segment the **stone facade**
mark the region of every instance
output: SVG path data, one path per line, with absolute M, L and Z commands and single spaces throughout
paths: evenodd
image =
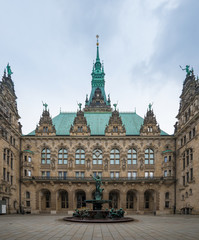
M 192 72 L 188 72 L 184 82 L 179 112 L 174 135 L 162 134 L 150 104 L 141 126 L 134 122 L 133 129 L 137 129 L 138 133 L 129 135 L 129 125 L 126 119 L 130 119 L 133 115 L 129 115 L 125 118 L 118 110 L 112 110 L 110 103 L 110 97 L 106 98 L 104 87 L 104 70 L 99 59 L 99 50 L 97 44 L 97 56 L 96 63 L 93 68 L 92 78 L 92 88 L 90 98 L 86 97 L 86 102 L 84 110 L 80 110 L 75 114 L 70 116 L 73 120 L 66 133 L 60 134 L 56 121 L 53 122 L 46 104 L 38 125 L 33 133 L 23 136 L 21 130 L 17 108 L 13 82 L 10 75 L 5 73 L 0 84 L 0 199 L 7 202 L 7 212 L 12 213 L 17 211 L 35 213 L 49 212 L 53 213 L 62 212 L 70 212 L 77 208 L 92 208 L 89 204 L 85 204 L 84 200 L 92 199 L 95 191 L 95 182 L 90 175 L 98 175 L 102 177 L 103 187 L 103 199 L 111 199 L 111 204 L 105 204 L 103 208 L 121 208 L 130 213 L 145 213 L 164 214 L 177 212 L 199 214 L 199 192 L 198 188 L 199 178 L 198 144 L 199 102 L 199 83 Z M 93 134 L 93 126 L 98 127 L 103 124 L 99 116 L 109 117 L 102 134 Z M 89 125 L 92 113 L 99 125 Z M 67 122 L 62 121 L 61 127 L 65 130 Z

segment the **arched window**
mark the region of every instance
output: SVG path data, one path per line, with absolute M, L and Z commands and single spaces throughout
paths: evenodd
M 44 164 L 50 164 L 50 156 L 51 158 L 50 150 L 48 148 L 44 148 L 42 151 L 41 156 L 41 163 Z
M 61 148 L 58 153 L 58 164 L 67 164 L 68 155 L 67 154 L 67 150 L 62 148 Z
M 102 150 L 98 149 L 95 149 L 93 152 L 93 164 L 102 164 Z
M 118 149 L 112 149 L 110 153 L 110 164 L 119 164 L 120 162 L 120 153 Z
M 77 149 L 75 155 L 75 163 L 78 164 L 85 164 L 85 151 L 82 149 Z
M 145 150 L 145 164 L 154 164 L 154 153 L 153 149 L 148 148 L 148 149 Z
M 132 148 L 133 149 L 129 149 L 128 152 L 128 164 L 137 164 L 137 154 L 136 150 Z

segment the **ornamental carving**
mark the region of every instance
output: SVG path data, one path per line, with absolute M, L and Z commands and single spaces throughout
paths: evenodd
M 112 113 L 112 116 L 110 117 L 108 125 L 106 127 L 105 131 L 105 135 L 110 136 L 118 136 L 116 135 L 122 136 L 126 135 L 126 131 L 125 127 L 122 122 L 120 115 L 119 117 L 119 112 L 116 110 L 115 109 Z
M 90 136 L 91 130 L 90 131 L 90 127 L 91 126 L 87 125 L 87 121 L 85 117 L 84 116 L 84 112 L 80 110 L 77 113 L 77 115 L 74 120 L 73 125 L 71 125 L 70 131 L 70 135 L 73 136 L 79 136 L 86 135 Z
M 52 118 L 50 116 L 49 110 L 45 109 L 44 111 L 43 109 L 43 112 L 39 122 L 39 126 L 38 124 L 35 131 L 35 135 L 40 136 L 56 135 L 56 131 L 55 127 L 52 122 Z
M 141 125 L 140 131 L 140 135 L 160 135 L 161 130 L 160 129 L 158 124 L 157 123 L 156 118 L 154 114 L 152 108 L 151 110 L 151 106 L 150 106 L 145 117 L 144 116 L 144 121 L 143 125 Z

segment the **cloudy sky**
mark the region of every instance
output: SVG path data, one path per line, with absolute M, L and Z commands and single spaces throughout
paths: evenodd
M 18 107 L 24 134 L 31 132 L 39 121 L 43 109 L 42 101 L 49 103 L 50 114 L 54 117 L 61 111 L 77 111 L 77 102 L 85 103 L 85 95 L 90 93 L 91 87 L 91 75 L 93 61 L 96 57 L 96 34 L 99 34 L 100 52 L 100 58 L 104 61 L 106 86 L 106 94 L 110 93 L 112 104 L 118 102 L 119 111 L 136 111 L 138 115 L 144 117 L 149 103 L 153 103 L 153 108 L 161 128 L 169 134 L 173 134 L 173 126 L 176 121 L 175 117 L 178 113 L 179 101 L 185 74 L 178 66 L 188 64 L 194 67 L 195 75 L 199 74 L 199 54 L 198 50 L 199 38 L 199 0 L 78 0 L 0 0 L 0 72 L 2 76 L 5 66 L 9 62 L 14 73 L 12 77 L 15 85 Z

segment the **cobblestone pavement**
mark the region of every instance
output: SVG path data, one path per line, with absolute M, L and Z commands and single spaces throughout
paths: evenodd
M 0 239 L 3 240 L 17 239 L 24 240 L 28 239 L 29 240 L 40 239 L 45 240 L 49 239 L 70 240 L 114 240 L 154 240 L 173 240 L 177 239 L 181 240 L 190 239 L 199 240 L 199 216 L 180 215 L 170 216 L 150 216 L 132 215 L 137 221 L 126 223 L 104 224 L 73 223 L 63 221 L 63 215 L 0 215 Z

